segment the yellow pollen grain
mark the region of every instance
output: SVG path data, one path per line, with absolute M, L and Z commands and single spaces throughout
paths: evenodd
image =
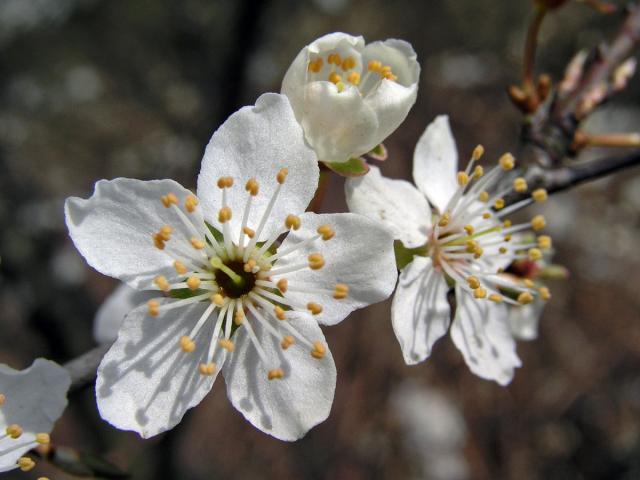
M 295 340 L 293 336 L 289 335 L 285 336 L 284 336 L 281 342 L 281 346 L 283 350 L 285 350 L 295 343 Z
M 481 247 L 477 247 L 474 252 L 474 258 L 477 259 L 478 259 L 483 255 L 484 251 Z
M 245 190 L 250 193 L 251 196 L 256 196 L 259 192 L 259 184 L 255 178 L 250 178 L 247 182 L 245 186 Z
M 474 149 L 472 155 L 472 159 L 475 161 L 479 160 L 484 154 L 485 150 L 483 146 L 483 145 L 478 144 Z
M 255 231 L 248 227 L 243 227 L 243 233 L 246 234 L 251 240 L 255 235 Z
M 355 67 L 356 63 L 355 59 L 353 57 L 349 56 L 343 60 L 341 66 L 342 70 L 347 71 L 352 69 Z
M 335 285 L 334 291 L 333 298 L 338 300 L 346 298 L 348 296 L 349 288 L 346 284 L 345 284 L 340 283 Z
M 387 66 L 383 66 L 380 70 L 380 74 L 384 76 L 385 75 L 393 72 L 391 66 L 385 65 Z
M 284 378 L 284 373 L 282 369 L 280 368 L 275 368 L 277 369 L 272 369 L 268 371 L 268 378 L 269 380 L 280 379 Z
M 470 288 L 474 289 L 474 290 L 480 287 L 481 284 L 479 280 L 476 276 L 468 276 L 466 280 Z
M 504 247 L 499 247 L 499 253 L 504 254 L 506 254 L 508 252 L 508 248 Z
M 320 304 L 313 302 L 308 302 L 306 308 L 314 315 L 318 315 L 323 312 L 323 308 Z
M 283 308 L 279 306 L 275 306 L 274 309 L 274 314 L 278 320 L 282 321 L 286 320 L 286 317 L 285 312 Z
M 202 240 L 194 237 L 190 239 L 190 242 L 193 247 L 194 248 L 198 250 L 204 249 L 205 247 L 205 242 Z
M 390 71 L 385 71 L 387 72 L 381 73 L 381 74 L 383 78 L 391 81 L 395 81 L 399 78 Z
M 540 260 L 542 257 L 542 253 L 540 249 L 536 248 L 530 248 L 528 252 L 528 256 L 529 260 L 534 261 Z
M 331 53 L 330 55 L 329 53 L 327 60 L 329 64 L 333 64 L 337 66 L 341 65 L 342 61 L 341 56 L 337 53 Z
M 199 202 L 197 198 L 193 195 L 189 195 L 185 200 L 184 204 L 185 208 L 189 213 L 193 213 L 195 210 Z
M 255 259 L 250 259 L 244 264 L 243 269 L 244 271 L 248 273 L 252 272 L 256 265 L 257 264 Z
M 508 234 L 504 236 L 504 241 L 508 242 L 511 241 L 512 237 L 512 235 L 510 234 Z
M 546 225 L 546 222 L 544 216 L 540 215 L 536 215 L 531 221 L 531 226 L 534 231 L 538 231 L 544 229 Z
M 177 273 L 182 274 L 184 274 L 188 272 L 188 268 L 181 261 L 177 260 L 175 260 L 173 264 L 173 266 Z
M 541 299 L 544 301 L 546 301 L 550 299 L 551 298 L 551 294 L 548 288 L 546 287 L 540 287 L 538 291 Z
M 481 202 L 486 202 L 489 200 L 490 196 L 488 192 L 484 191 L 482 193 L 481 191 L 478 197 Z
M 335 232 L 331 227 L 331 226 L 325 224 L 318 227 L 317 232 L 317 233 L 321 235 L 322 239 L 325 241 L 327 241 L 331 239 L 335 236 Z
M 504 208 L 505 204 L 505 200 L 501 198 L 499 198 L 495 200 L 494 204 L 494 208 L 498 210 Z
M 466 243 L 466 252 L 471 253 L 473 253 L 479 246 L 478 242 L 474 240 L 468 240 Z
M 511 220 L 507 219 L 505 221 L 504 219 L 503 226 L 506 228 L 508 228 L 512 226 L 512 224 Z
M 314 60 L 310 61 L 308 65 L 308 69 L 310 72 L 317 73 L 322 69 L 324 62 L 322 58 L 317 58 Z
M 280 169 L 276 176 L 276 179 L 279 184 L 283 184 L 284 183 L 289 172 L 287 168 L 283 168 L 281 169 Z
M 161 291 L 168 292 L 170 291 L 170 285 L 165 276 L 156 276 L 153 282 Z
M 288 288 L 288 280 L 284 278 L 282 278 L 276 284 L 281 293 L 286 293 L 286 292 Z
M 204 376 L 213 376 L 216 370 L 216 364 L 212 362 L 210 363 L 201 363 L 198 368 L 200 374 Z
M 194 351 L 196 346 L 195 343 L 190 337 L 186 336 L 182 336 L 179 341 L 180 348 L 185 352 L 190 353 Z
M 473 234 L 475 230 L 473 226 L 469 224 L 468 224 L 464 226 L 464 229 L 468 235 L 473 235 Z
M 322 254 L 318 253 L 313 253 L 308 256 L 309 267 L 313 270 L 318 270 L 322 268 L 325 264 L 324 258 L 323 258 Z
M 177 205 L 179 203 L 178 199 L 174 193 L 168 193 L 168 194 L 161 197 L 161 201 L 166 208 L 168 208 L 173 204 Z
M 6 434 L 13 439 L 18 439 L 23 433 L 23 428 L 16 424 L 12 424 L 7 427 L 6 428 Z
M 483 167 L 478 165 L 478 166 L 475 167 L 474 170 L 473 174 L 475 178 L 481 178 L 484 174 L 484 169 Z
M 503 301 L 503 297 L 501 295 L 493 293 L 494 294 L 489 295 L 489 300 L 495 302 L 495 303 L 499 303 Z
M 530 292 L 523 292 L 521 293 L 520 293 L 517 299 L 518 302 L 523 305 L 531 303 L 533 301 L 533 297 Z
M 27 457 L 22 457 L 18 459 L 17 464 L 21 471 L 26 472 L 30 471 L 31 470 L 35 467 L 35 463 L 31 458 Z
M 162 238 L 162 240 L 166 241 L 170 240 L 170 237 L 173 231 L 173 229 L 168 225 L 164 225 L 157 234 Z
M 241 325 L 244 320 L 245 316 L 243 311 L 238 309 L 234 315 L 234 323 L 239 326 L 240 325 Z
M 156 300 L 149 300 L 147 303 L 148 311 L 149 315 L 153 317 L 157 317 L 159 314 L 159 302 Z
M 441 227 L 445 227 L 449 224 L 450 218 L 450 216 L 448 212 L 445 212 L 441 217 L 438 223 L 439 226 Z
M 337 84 L 342 82 L 342 77 L 338 74 L 335 72 L 333 72 L 329 74 L 328 79 L 331 83 Z
M 194 290 L 198 289 L 201 283 L 201 281 L 198 277 L 192 276 L 191 276 L 186 280 L 187 285 L 190 290 Z
M 461 186 L 465 186 L 467 185 L 469 181 L 469 177 L 467 173 L 463 171 L 461 171 L 457 173 L 457 181 L 460 187 Z
M 219 222 L 223 224 L 231 220 L 232 216 L 232 212 L 230 207 L 226 206 L 224 206 L 219 210 L 218 217 Z
M 539 189 L 534 190 L 531 195 L 534 200 L 539 203 L 546 201 L 548 199 L 548 195 L 547 191 L 543 188 L 539 188 Z
M 505 153 L 499 160 L 499 164 L 501 168 L 505 171 L 509 171 L 513 169 L 515 166 L 515 159 L 512 154 L 508 153 Z
M 347 81 L 353 85 L 357 86 L 360 82 L 361 78 L 360 74 L 358 72 L 352 71 L 347 77 Z
M 214 294 L 210 296 L 210 301 L 216 305 L 219 306 L 223 306 L 224 304 L 224 296 L 219 293 Z
M 490 219 L 492 215 L 491 214 L 490 212 L 485 212 L 484 214 L 483 212 L 483 216 L 482 214 L 483 219 Z
M 228 176 L 223 176 L 218 179 L 217 184 L 218 188 L 228 188 L 232 187 L 234 182 L 232 177 Z
M 161 235 L 157 233 L 153 235 L 154 246 L 160 250 L 164 250 L 165 246 L 165 242 L 161 236 Z
M 235 348 L 234 342 L 228 339 L 220 339 L 219 342 L 220 347 L 228 351 L 229 352 L 233 352 Z
M 286 228 L 287 228 L 291 230 L 297 230 L 299 229 L 301 225 L 301 221 L 299 217 L 295 215 L 291 214 L 289 214 L 286 218 L 284 223 Z
M 36 444 L 37 443 L 41 445 L 48 445 L 50 442 L 50 435 L 46 433 L 37 433 L 35 437 Z
M 6 396 L 4 394 L 0 394 L 0 406 L 4 405 L 6 401 Z
M 382 69 L 382 64 L 380 61 L 376 60 L 372 60 L 368 62 L 368 70 L 371 71 L 376 72 L 380 72 Z
M 37 480 L 51 480 L 47 477 L 38 477 Z
M 478 299 L 482 299 L 486 298 L 487 294 L 487 292 L 484 288 L 480 287 L 475 289 L 473 293 L 475 298 Z
M 313 343 L 313 348 L 311 352 L 311 356 L 316 359 L 323 359 L 326 353 L 326 348 L 322 342 L 318 341 L 317 341 Z
M 519 193 L 524 193 L 529 188 L 525 179 L 521 177 L 519 177 L 514 180 L 513 185 L 514 190 Z
M 550 236 L 546 235 L 542 235 L 537 238 L 537 242 L 540 249 L 547 250 L 551 248 L 552 246 L 552 240 Z

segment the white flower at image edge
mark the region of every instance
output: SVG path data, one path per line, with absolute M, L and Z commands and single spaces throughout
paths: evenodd
M 502 385 L 508 384 L 521 363 L 516 353 L 516 345 L 509 320 L 510 310 L 551 298 L 548 289 L 528 279 L 521 279 L 505 274 L 505 269 L 516 260 L 538 261 L 551 247 L 551 239 L 546 234 L 525 242 L 521 231 L 540 231 L 546 225 L 543 216 L 536 216 L 529 222 L 513 225 L 506 216 L 536 201 L 545 201 L 547 192 L 539 188 L 522 200 L 510 206 L 505 206 L 504 196 L 514 191 L 523 195 L 528 189 L 525 179 L 518 177 L 504 185 L 516 163 L 510 154 L 502 155 L 498 165 L 485 172 L 483 167 L 477 164 L 483 153 L 482 147 L 477 147 L 465 171 L 458 172 L 458 155 L 447 117 L 441 116 L 428 126 L 417 145 L 414 153 L 413 176 L 418 189 L 407 181 L 384 178 L 375 166 L 365 177 L 347 180 L 346 191 L 349 209 L 380 221 L 408 249 L 417 249 L 414 258 L 402 269 L 392 307 L 392 324 L 407 364 L 415 364 L 429 357 L 435 342 L 451 328 L 451 336 L 472 372 L 483 378 L 495 381 Z M 455 285 L 456 311 L 450 326 L 450 309 L 447 294 L 451 285 Z M 526 322 L 538 321 L 536 315 L 521 317 Z M 522 331 L 523 325 L 513 327 Z
M 214 134 L 206 150 L 198 180 L 197 196 L 171 180 L 142 181 L 126 179 L 98 182 L 91 199 L 69 198 L 66 203 L 66 220 L 73 241 L 88 263 L 100 272 L 121 280 L 137 290 L 155 289 L 157 297 L 127 314 L 115 342 L 99 366 L 96 393 L 101 416 L 118 428 L 133 430 L 147 438 L 171 428 L 209 392 L 219 371 L 223 373 L 230 401 L 254 426 L 282 440 L 296 440 L 328 416 L 334 396 L 336 377 L 335 365 L 318 324 L 335 325 L 354 310 L 385 299 L 391 294 L 397 277 L 392 236 L 375 222 L 360 215 L 303 213 L 317 187 L 319 171 L 314 152 L 305 144 L 302 131 L 285 96 L 265 93 L 253 107 L 246 107 L 233 114 Z
M 0 473 L 19 468 L 24 471 L 30 471 L 36 464 L 31 458 L 22 456 L 28 451 L 40 445 L 49 444 L 49 435 L 56 421 L 62 414 L 67 405 L 67 393 L 71 383 L 70 377 L 66 370 L 55 363 L 44 359 L 36 359 L 30 367 L 20 372 L 0 363 Z
M 404 120 L 416 100 L 420 70 L 413 47 L 405 41 L 393 39 L 371 43 L 365 46 L 364 39 L 342 33 L 332 33 L 317 39 L 300 51 L 287 71 L 283 80 L 281 92 L 289 98 L 297 119 L 303 127 L 306 139 L 315 151 L 319 160 L 329 162 L 343 162 L 369 152 L 385 140 Z

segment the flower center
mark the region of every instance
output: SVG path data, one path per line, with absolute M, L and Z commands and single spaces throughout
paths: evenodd
M 228 261 L 224 266 L 227 268 L 224 270 L 220 269 L 215 270 L 214 275 L 215 282 L 220 289 L 221 294 L 232 299 L 236 299 L 246 295 L 253 290 L 256 282 L 256 275 L 250 271 L 245 271 L 245 264 L 240 260 Z M 227 269 L 236 275 L 229 275 Z

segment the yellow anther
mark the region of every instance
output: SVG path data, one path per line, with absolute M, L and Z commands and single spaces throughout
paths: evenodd
M 284 336 L 281 342 L 281 348 L 285 350 L 295 343 L 295 340 L 293 336 L 289 335 L 285 336 Z
M 477 145 L 474 149 L 472 155 L 472 159 L 475 161 L 479 160 L 484 154 L 485 150 L 483 146 L 484 145 Z
M 473 226 L 469 224 L 468 224 L 464 226 L 464 229 L 468 235 L 473 235 L 473 234 L 475 230 Z
M 38 477 L 37 480 L 51 480 L 47 477 Z
M 301 225 L 301 221 L 299 217 L 295 215 L 291 214 L 289 214 L 286 218 L 284 224 L 285 222 L 285 227 L 291 230 L 297 230 L 299 229 Z
M 481 178 L 484 174 L 484 168 L 481 166 L 479 165 L 475 167 L 474 170 L 473 174 L 475 178 Z
M 474 252 L 474 258 L 477 259 L 478 259 L 482 256 L 484 252 L 482 248 L 481 247 L 477 247 Z
M 175 194 L 171 193 L 168 193 L 168 194 L 161 197 L 161 201 L 166 208 L 168 208 L 173 204 L 177 205 L 179 203 L 178 199 Z
M 287 279 L 283 278 L 282 278 L 276 284 L 281 293 L 286 293 L 286 292 L 288 288 L 288 283 Z
M 149 315 L 153 317 L 157 317 L 159 314 L 159 309 L 160 303 L 156 300 L 149 300 L 147 303 L 148 311 Z
M 6 401 L 6 396 L 4 394 L 0 394 L 0 406 L 4 405 L 4 404 Z
M 353 85 L 359 85 L 361 78 L 360 74 L 358 72 L 352 71 L 347 77 L 347 81 Z
M 478 197 L 481 202 L 486 202 L 489 200 L 490 196 L 488 192 L 484 191 L 482 192 L 480 192 L 479 197 Z
M 468 240 L 466 243 L 466 250 L 468 253 L 472 253 L 476 251 L 479 246 L 478 242 L 474 240 Z
M 193 247 L 194 248 L 198 250 L 204 249 L 205 247 L 205 243 L 203 240 L 193 237 L 190 240 L 190 242 Z
M 552 240 L 550 236 L 546 235 L 542 235 L 537 238 L 538 245 L 540 249 L 547 250 L 551 248 L 552 246 Z
M 461 171 L 457 173 L 457 181 L 460 187 L 461 186 L 465 186 L 467 185 L 469 181 L 469 177 L 467 173 L 463 171 Z
M 470 288 L 474 289 L 474 290 L 480 287 L 481 284 L 479 280 L 476 276 L 468 276 L 466 280 Z
M 185 200 L 185 205 L 184 203 L 185 208 L 189 213 L 193 213 L 195 210 L 199 202 L 197 198 L 193 195 L 189 195 Z
M 50 435 L 47 433 L 37 433 L 35 436 L 35 442 L 41 445 L 46 445 L 50 443 Z
M 484 288 L 480 287 L 475 289 L 473 293 L 475 298 L 478 299 L 482 299 L 486 298 L 487 294 L 487 292 Z
M 281 169 L 280 169 L 276 176 L 277 181 L 279 184 L 283 184 L 284 183 L 289 172 L 287 168 L 283 168 Z
M 153 282 L 161 291 L 168 292 L 170 291 L 170 285 L 165 276 L 156 276 Z
M 161 236 L 161 235 L 157 233 L 153 235 L 153 238 L 155 247 L 161 250 L 164 250 L 165 246 L 165 242 Z
M 447 212 L 445 212 L 441 217 L 438 223 L 439 226 L 441 227 L 445 227 L 449 224 L 450 218 L 450 214 Z
M 508 252 L 508 248 L 504 247 L 499 247 L 499 253 L 502 254 L 506 254 Z
M 356 63 L 355 59 L 352 57 L 346 57 L 342 62 L 341 66 L 342 70 L 347 71 L 352 69 L 355 67 Z
M 230 207 L 226 206 L 224 206 L 219 210 L 218 217 L 219 222 L 223 224 L 232 219 L 232 212 Z
M 16 424 L 12 424 L 7 427 L 6 428 L 6 434 L 10 437 L 14 439 L 18 439 L 23 433 L 23 428 Z
M 533 248 L 529 249 L 528 254 L 529 260 L 534 261 L 540 260 L 542 257 L 542 253 L 540 249 L 536 248 Z
M 504 171 L 508 171 L 512 170 L 515 166 L 515 159 L 512 154 L 508 153 L 506 153 L 499 159 L 499 163 L 501 167 Z
M 494 204 L 494 208 L 498 210 L 504 208 L 505 204 L 505 200 L 501 198 L 499 198 L 495 200 Z
M 274 315 L 275 315 L 277 319 L 282 321 L 286 320 L 286 315 L 284 309 L 279 306 L 275 306 L 274 309 Z
M 325 241 L 327 241 L 331 239 L 335 236 L 335 231 L 328 225 L 322 225 L 317 228 L 317 233 L 321 235 L 322 239 Z
M 190 353 L 194 351 L 196 347 L 195 343 L 190 337 L 186 336 L 182 336 L 179 341 L 179 344 L 182 350 L 187 353 Z
M 255 231 L 248 227 L 243 227 L 243 233 L 246 234 L 251 240 L 255 235 Z
M 272 369 L 268 371 L 268 378 L 269 380 L 280 379 L 284 378 L 284 373 L 282 369 L 278 368 L 274 369 Z
M 525 179 L 521 177 L 519 177 L 515 179 L 513 183 L 513 187 L 516 192 L 521 193 L 525 192 L 528 188 L 528 187 L 527 183 Z
M 348 285 L 339 283 L 335 285 L 334 290 L 333 298 L 338 300 L 346 298 L 348 295 L 349 289 Z
M 322 254 L 318 253 L 313 253 L 308 256 L 309 267 L 313 270 L 318 270 L 322 268 L 325 264 L 324 258 L 323 258 Z
M 544 216 L 540 215 L 536 215 L 531 221 L 531 226 L 534 231 L 538 231 L 544 229 L 546 225 L 546 222 Z
M 387 72 L 381 73 L 381 74 L 383 78 L 392 81 L 396 81 L 398 77 L 395 75 L 390 71 L 385 71 Z
M 498 303 L 502 302 L 503 301 L 503 297 L 501 295 L 497 294 L 493 293 L 495 294 L 490 294 L 488 298 L 492 301 Z
M 388 66 L 383 66 L 380 70 L 380 74 L 384 76 L 385 75 L 393 72 L 391 66 L 386 65 Z
M 322 69 L 324 62 L 322 58 L 319 57 L 314 60 L 310 61 L 308 65 L 308 70 L 314 73 L 317 73 Z
M 342 82 L 342 77 L 338 74 L 335 72 L 331 72 L 333 73 L 329 74 L 328 79 L 331 83 L 337 84 Z
M 341 65 L 342 61 L 341 56 L 337 53 L 332 53 L 328 55 L 328 59 L 327 59 L 329 64 L 334 64 L 337 66 Z
M 544 301 L 546 301 L 550 299 L 551 298 L 551 294 L 548 288 L 546 287 L 540 287 L 538 291 L 541 299 Z
M 201 281 L 198 277 L 192 276 L 191 276 L 186 280 L 187 285 L 190 290 L 194 290 L 198 289 L 201 283 Z
M 166 225 L 162 227 L 161 226 L 160 232 L 159 230 L 158 234 L 162 240 L 166 241 L 170 240 L 170 237 L 173 231 L 173 230 L 170 226 Z
M 225 297 L 219 293 L 213 293 L 209 298 L 211 302 L 218 306 L 223 306 L 224 304 L 224 299 Z
M 259 192 L 259 184 L 255 178 L 250 178 L 247 182 L 245 186 L 245 190 L 250 193 L 251 196 L 256 196 Z
M 243 311 L 238 309 L 234 315 L 234 323 L 239 326 L 240 325 L 241 325 L 244 320 L 245 316 Z
M 173 263 L 174 270 L 175 269 L 178 274 L 184 274 L 188 272 L 188 268 L 181 261 L 177 260 Z
M 535 284 L 534 283 L 531 279 L 527 278 L 524 278 L 523 280 L 523 284 L 528 288 L 534 288 Z
M 485 212 L 484 214 L 483 212 L 483 216 L 482 214 L 483 219 L 490 219 L 492 215 L 491 214 L 490 212 Z
M 220 339 L 219 342 L 220 347 L 228 351 L 229 352 L 233 352 L 235 348 L 234 342 L 228 339 Z
M 512 235 L 510 234 L 508 234 L 504 236 L 504 241 L 508 242 L 511 241 L 512 237 Z
M 508 228 L 512 226 L 512 224 L 511 220 L 507 219 L 505 221 L 504 219 L 503 226 L 506 228 Z
M 382 69 L 382 63 L 376 60 L 372 60 L 368 62 L 368 69 L 369 71 L 380 72 Z
M 17 464 L 21 471 L 26 472 L 30 471 L 31 470 L 35 467 L 35 463 L 31 458 L 27 457 L 22 457 L 18 459 Z
M 256 260 L 251 258 L 244 264 L 243 269 L 245 272 L 249 273 L 253 271 L 257 264 Z
M 313 348 L 311 352 L 311 356 L 316 359 L 323 359 L 326 353 L 326 348 L 322 342 L 318 341 L 317 341 L 313 343 Z
M 519 303 L 523 305 L 531 303 L 533 301 L 533 297 L 530 292 L 521 292 L 518 297 L 517 300 Z
M 212 376 L 215 374 L 216 370 L 216 364 L 212 362 L 210 363 L 201 363 L 198 368 L 199 369 L 199 373 L 204 376 Z
M 319 315 L 323 310 L 322 306 L 320 304 L 312 302 L 308 302 L 310 303 L 307 303 L 307 309 L 314 315 Z
M 537 202 L 543 202 L 547 200 L 548 199 L 548 195 L 547 191 L 543 188 L 535 189 L 532 193 L 532 198 Z

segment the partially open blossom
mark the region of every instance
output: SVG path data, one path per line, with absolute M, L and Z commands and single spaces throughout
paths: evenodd
M 0 363 L 0 473 L 19 468 L 27 472 L 35 466 L 34 460 L 23 455 L 36 446 L 49 444 L 49 434 L 53 428 L 55 422 L 62 414 L 67 404 L 67 392 L 72 381 L 66 370 L 55 363 L 44 359 L 38 359 L 28 368 L 20 372 Z
M 307 141 L 315 151 L 319 160 L 327 162 L 343 162 L 371 151 L 396 129 L 405 118 L 416 99 L 420 68 L 414 51 L 410 44 L 401 40 L 392 39 L 365 44 L 363 38 L 340 33 L 332 33 L 319 38 L 301 50 L 286 73 L 281 92 L 289 98 L 297 119 L 303 127 Z
M 334 363 L 318 324 L 337 324 L 352 311 L 390 296 L 396 279 L 392 237 L 374 221 L 358 215 L 303 213 L 316 189 L 319 171 L 314 153 L 304 142 L 303 133 L 285 96 L 266 93 L 254 105 L 237 111 L 215 132 L 207 148 L 198 180 L 197 196 L 172 180 L 141 181 L 123 178 L 98 182 L 91 199 L 68 198 L 65 213 L 72 240 L 91 266 L 138 289 L 154 289 L 157 296 L 127 314 L 116 341 L 99 366 L 96 393 L 101 416 L 119 428 L 133 430 L 147 438 L 175 426 L 188 408 L 197 405 L 211 388 L 219 371 L 224 376 L 230 401 L 256 427 L 280 439 L 295 440 L 327 417 L 333 400 L 336 376 Z
M 413 175 L 417 189 L 408 182 L 384 178 L 375 167 L 366 176 L 347 181 L 347 199 L 350 210 L 381 221 L 403 245 L 404 251 L 411 254 L 411 260 L 402 269 L 392 308 L 392 323 L 406 362 L 411 365 L 424 360 L 430 355 L 434 343 L 448 331 L 450 324 L 450 310 L 446 292 L 454 286 L 457 307 L 451 329 L 451 336 L 471 370 L 480 377 L 506 384 L 512 379 L 514 369 L 520 365 L 509 323 L 509 306 L 518 307 L 550 298 L 549 290 L 526 279 L 504 278 L 505 269 L 515 260 L 539 261 L 551 245 L 551 238 L 543 234 L 528 241 L 521 233 L 527 231 L 539 232 L 545 225 L 544 217 L 536 216 L 526 223 L 514 224 L 506 217 L 529 204 L 546 200 L 547 192 L 539 189 L 530 192 L 530 197 L 506 207 L 504 197 L 513 191 L 524 194 L 529 188 L 525 180 L 514 175 L 515 159 L 509 154 L 502 155 L 497 166 L 486 171 L 478 164 L 484 149 L 477 146 L 466 169 L 459 172 L 457 151 L 447 117 L 438 117 L 425 131 L 417 144 L 414 156 Z

